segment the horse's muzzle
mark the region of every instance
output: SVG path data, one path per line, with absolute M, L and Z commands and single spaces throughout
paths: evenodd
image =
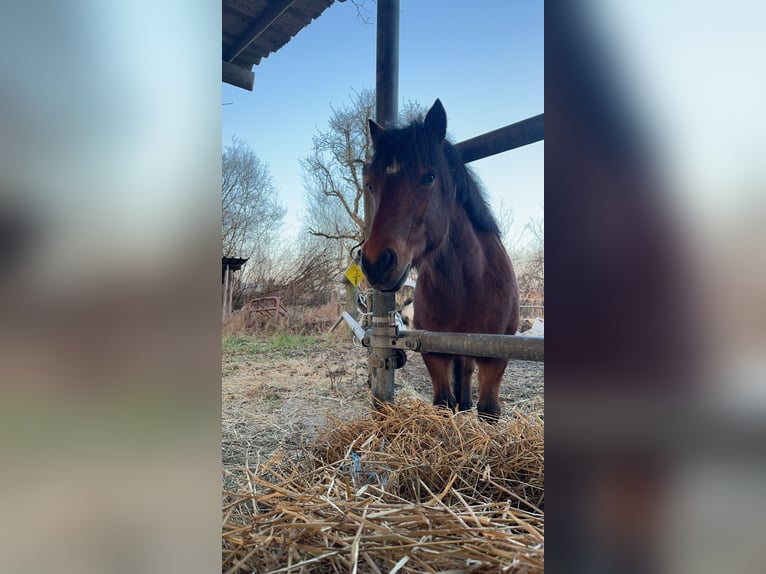
M 385 249 L 374 262 L 367 258 L 363 252 L 361 262 L 361 266 L 364 273 L 371 285 L 380 291 L 396 291 L 403 285 L 409 271 L 410 265 L 407 265 L 402 273 L 397 274 L 399 261 L 395 252 L 391 249 Z

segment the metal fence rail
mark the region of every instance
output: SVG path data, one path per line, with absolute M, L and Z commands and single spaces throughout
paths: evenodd
M 343 318 L 352 329 L 356 337 L 364 346 L 376 349 L 394 349 L 424 353 L 442 353 L 454 355 L 536 361 L 544 361 L 544 338 L 520 335 L 498 335 L 467 333 L 450 333 L 419 330 L 396 330 L 396 334 L 390 337 L 376 336 L 371 328 L 366 330 L 348 313 L 344 311 Z
M 467 163 L 540 141 L 544 140 L 544 114 L 540 114 L 464 141 L 454 145 L 464 162 Z
M 416 350 L 422 353 L 444 353 L 458 355 L 534 361 L 544 361 L 544 338 L 519 335 L 498 335 L 463 333 L 451 333 L 424 331 L 401 331 L 400 335 L 405 342 L 409 339 L 414 339 L 420 343 Z

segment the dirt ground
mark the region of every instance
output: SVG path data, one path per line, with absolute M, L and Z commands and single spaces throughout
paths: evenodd
M 315 434 L 315 428 L 323 423 L 328 413 L 344 417 L 357 417 L 367 412 L 369 404 L 369 390 L 367 382 L 367 350 L 341 338 L 297 337 L 284 336 L 273 338 L 236 337 L 224 339 L 222 365 L 222 441 L 223 489 L 232 492 L 242 491 L 244 477 L 243 468 L 254 467 L 280 449 L 297 453 Z M 513 409 L 528 412 L 543 413 L 544 363 L 522 361 L 510 361 L 503 379 L 500 394 L 504 417 L 508 417 Z M 395 397 L 397 401 L 408 398 L 418 398 L 430 403 L 432 398 L 431 382 L 421 357 L 415 353 L 409 353 L 406 365 L 396 372 Z M 472 388 L 476 404 L 476 374 Z M 475 405 L 471 416 L 476 416 Z

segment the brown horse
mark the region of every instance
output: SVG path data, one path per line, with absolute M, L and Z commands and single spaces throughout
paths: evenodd
M 436 331 L 499 334 L 515 334 L 519 319 L 518 290 L 512 264 L 501 241 L 498 226 L 474 177 L 464 164 L 455 148 L 445 139 L 447 120 L 442 103 L 437 99 L 422 121 L 415 121 L 401 129 L 386 129 L 369 119 L 369 127 L 375 151 L 368 172 L 367 185 L 373 200 L 373 219 L 362 253 L 362 268 L 369 282 L 380 291 L 397 291 L 405 281 L 411 266 L 418 270 L 414 322 L 416 328 Z M 478 363 L 478 413 L 481 418 L 494 419 L 500 415 L 499 386 L 508 361 L 500 359 L 433 354 L 422 354 L 432 380 L 435 405 L 445 405 L 451 409 L 468 410 L 472 407 L 471 376 Z

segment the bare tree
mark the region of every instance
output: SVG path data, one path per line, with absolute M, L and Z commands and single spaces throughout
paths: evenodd
M 369 8 L 366 0 L 352 0 L 351 3 L 355 6 L 357 13 L 357 17 L 359 21 L 363 24 L 370 24 L 372 20 L 373 9 Z
M 308 305 L 325 303 L 331 292 L 326 287 L 338 280 L 339 272 L 333 245 L 325 240 L 308 234 L 303 234 L 290 243 L 274 249 L 273 256 L 258 285 L 259 296 L 280 296 L 284 305 Z
M 524 237 L 526 241 L 514 262 L 521 295 L 528 299 L 544 300 L 544 218 L 531 218 L 524 227 Z
M 525 228 L 519 229 L 519 227 L 514 225 L 515 221 L 515 213 L 512 207 L 508 206 L 501 198 L 498 208 L 494 214 L 497 221 L 500 232 L 501 239 L 509 255 L 514 262 L 522 256 L 522 245 L 524 240 Z
M 336 255 L 330 243 L 314 236 L 304 235 L 299 241 L 290 267 L 282 282 L 285 286 L 290 299 L 293 303 L 312 304 L 326 304 L 329 293 L 327 286 L 337 280 L 339 275 L 337 264 Z
M 514 226 L 515 215 L 513 209 L 501 201 L 496 216 L 501 233 L 501 237 L 513 263 L 516 274 L 521 297 L 526 300 L 542 300 L 544 296 L 544 218 L 531 218 L 522 226 Z
M 267 267 L 270 250 L 274 242 L 280 224 L 283 220 L 286 210 L 279 202 L 277 193 L 267 164 L 261 161 L 248 145 L 240 139 L 233 138 L 232 143 L 223 150 L 222 157 L 222 250 L 224 256 L 250 257 L 251 271 L 255 270 L 256 278 L 260 269 Z
M 524 278 L 525 285 L 529 292 L 537 294 L 540 298 L 544 296 L 544 222 L 543 218 L 535 218 L 528 221 L 525 228 L 530 237 L 529 249 L 529 253 L 524 270 Z
M 310 234 L 339 242 L 345 246 L 361 240 L 364 227 L 364 213 L 363 198 L 364 192 L 363 167 L 370 159 L 372 152 L 371 142 L 366 127 L 368 118 L 374 117 L 375 102 L 374 93 L 370 90 L 363 90 L 352 95 L 351 104 L 332 108 L 327 131 L 321 131 L 314 136 L 312 154 L 301 161 L 307 196 L 306 226 Z
M 304 223 L 309 234 L 334 243 L 339 266 L 344 266 L 350 249 L 364 238 L 364 193 L 363 166 L 371 160 L 372 145 L 367 129 L 367 119 L 375 117 L 375 93 L 368 88 L 352 94 L 350 104 L 332 108 L 327 131 L 320 131 L 314 136 L 312 154 L 301 161 L 306 192 L 307 213 Z M 408 121 L 424 111 L 417 103 L 410 101 L 403 106 L 401 116 L 403 121 Z

